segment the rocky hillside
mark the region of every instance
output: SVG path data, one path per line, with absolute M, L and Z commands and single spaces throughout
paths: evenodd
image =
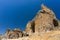
M 42 3 L 41 8 L 41 10 L 39 10 L 34 18 L 35 19 L 33 19 L 27 23 L 26 28 L 24 31 L 22 31 L 18 28 L 14 30 L 12 30 L 8 29 L 4 35 L 2 36 L 0 36 L 0 38 L 3 38 L 0 40 L 60 40 L 60 22 L 56 17 L 53 11 L 44 5 Z

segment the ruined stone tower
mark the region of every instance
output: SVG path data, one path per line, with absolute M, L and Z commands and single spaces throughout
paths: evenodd
M 29 22 L 28 23 L 26 29 L 27 33 L 40 33 L 41 32 L 53 30 L 59 27 L 59 23 L 58 20 L 57 20 L 55 15 L 53 11 L 45 6 L 45 5 L 42 4 L 41 6 L 41 10 L 39 10 L 37 14 L 33 20 Z

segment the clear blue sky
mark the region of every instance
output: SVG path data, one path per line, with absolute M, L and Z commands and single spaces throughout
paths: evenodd
M 22 30 L 24 30 L 26 25 L 29 20 L 32 20 L 38 11 L 38 10 L 42 9 L 40 7 L 42 3 L 43 3 L 54 11 L 58 19 L 60 19 L 60 0 L 0 0 L 0 34 L 6 33 L 4 32 L 9 28 L 13 29 L 17 27 L 18 27 Z

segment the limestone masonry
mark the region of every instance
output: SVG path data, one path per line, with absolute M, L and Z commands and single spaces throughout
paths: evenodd
M 56 17 L 53 11 L 44 5 L 42 3 L 41 8 L 41 10 L 39 10 L 34 18 L 30 21 L 29 20 L 26 26 L 26 29 L 23 31 L 22 32 L 19 28 L 13 29 L 15 30 L 8 29 L 4 35 L 0 35 L 0 40 L 60 40 L 60 22 Z

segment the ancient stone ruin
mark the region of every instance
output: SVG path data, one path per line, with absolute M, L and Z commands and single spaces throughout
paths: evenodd
M 27 23 L 26 28 L 24 31 L 22 31 L 18 28 L 14 30 L 8 29 L 4 35 L 4 36 L 1 37 L 0 35 L 0 38 L 6 38 L 6 39 L 18 39 L 18 40 L 23 40 L 23 39 L 25 40 L 24 37 L 28 37 L 27 40 L 47 40 L 46 38 L 48 38 L 49 36 L 51 36 L 51 35 L 57 35 L 58 34 L 60 35 L 60 21 L 56 18 L 56 16 L 55 16 L 54 12 L 50 9 L 44 5 L 42 4 L 41 6 L 41 10 L 38 11 L 35 17 L 34 17 L 34 19 L 33 19 Z M 55 37 L 52 37 L 49 40 L 54 40 L 55 39 Z M 56 40 L 60 38 L 56 37 Z M 18 39 L 18 38 L 22 38 L 22 39 Z M 45 35 L 43 36 L 43 35 Z M 58 30 L 58 31 L 57 31 Z M 57 32 L 57 33 L 56 32 Z M 55 34 L 56 33 L 56 34 Z M 45 36 L 45 37 L 44 37 Z M 42 37 L 42 38 L 41 37 Z M 52 38 L 52 39 L 51 39 Z M 54 39 L 53 38 L 54 38 Z
M 41 10 L 39 10 L 36 16 L 32 21 L 28 22 L 26 30 L 29 34 L 29 32 L 33 33 L 37 33 L 44 32 L 45 30 L 45 32 L 57 29 L 58 31 L 60 26 L 59 22 L 60 24 L 59 19 L 58 21 L 53 11 L 48 8 L 44 5 L 42 3 Z

